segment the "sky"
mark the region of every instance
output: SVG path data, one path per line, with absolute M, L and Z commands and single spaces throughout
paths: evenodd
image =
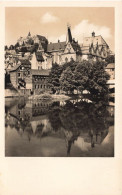
M 70 24 L 71 27 L 72 37 L 81 44 L 83 41 L 83 37 L 90 36 L 94 30 L 96 36 L 101 35 L 107 43 L 112 51 L 115 51 L 114 44 L 114 38 L 115 34 L 114 25 L 114 8 L 110 7 L 6 7 L 5 12 L 5 44 L 8 45 L 15 44 L 20 36 L 23 37 L 27 36 L 30 30 L 31 36 L 38 34 L 44 36 L 51 42 L 58 42 L 58 38 L 61 42 L 66 40 L 67 24 Z

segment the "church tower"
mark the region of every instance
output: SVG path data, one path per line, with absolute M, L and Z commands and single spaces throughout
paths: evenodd
M 66 43 L 71 42 L 72 42 L 72 37 L 71 30 L 69 25 L 67 25 L 67 32 Z
M 31 34 L 29 30 L 28 37 L 31 37 Z

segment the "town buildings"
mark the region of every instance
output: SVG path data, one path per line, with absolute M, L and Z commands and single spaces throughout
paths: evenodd
M 25 61 L 25 62 L 26 63 L 17 65 L 11 70 L 10 71 L 10 79 L 12 84 L 20 93 L 20 95 L 23 94 L 27 95 L 38 94 L 42 92 L 42 91 L 46 91 L 49 90 L 48 81 L 49 74 L 49 70 L 41 70 L 31 69 L 31 65 L 29 61 Z
M 72 60 L 79 62 L 83 60 L 89 60 L 91 57 L 94 60 L 98 59 L 101 60 L 105 60 L 109 54 L 110 50 L 108 45 L 105 41 L 101 35 L 96 36 L 94 31 L 91 37 L 84 37 L 83 43 L 79 44 L 72 36 L 71 30 L 70 26 L 67 26 L 67 30 L 66 41 L 62 42 L 59 39 L 57 43 L 49 43 L 46 37 L 40 35 L 36 35 L 32 36 L 30 32 L 28 33 L 27 37 L 20 37 L 15 45 L 16 46 L 5 47 L 5 67 L 6 71 L 10 73 L 10 77 L 12 85 L 17 89 L 21 91 L 21 93 L 27 94 L 29 95 L 33 93 L 38 94 L 41 90 L 45 90 L 49 89 L 48 82 L 48 78 L 49 74 L 52 64 L 56 63 L 61 65 Z M 115 74 L 110 71 L 111 68 L 105 68 L 111 74 Z

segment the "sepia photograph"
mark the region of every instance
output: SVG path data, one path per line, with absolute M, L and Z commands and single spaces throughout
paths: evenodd
M 4 50 L 5 106 L 5 156 L 8 157 L 114 157 L 114 136 L 115 106 L 115 7 L 5 7 L 5 41 Z

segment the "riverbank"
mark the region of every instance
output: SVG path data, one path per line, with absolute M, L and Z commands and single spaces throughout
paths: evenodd
M 33 95 L 27 98 L 30 100 L 50 100 L 51 102 L 51 100 L 55 101 L 60 100 L 66 100 L 70 99 L 70 97 L 66 95 L 62 94 L 58 95 L 60 94 L 56 95 L 58 94 L 50 94 L 47 93 L 38 95 Z

